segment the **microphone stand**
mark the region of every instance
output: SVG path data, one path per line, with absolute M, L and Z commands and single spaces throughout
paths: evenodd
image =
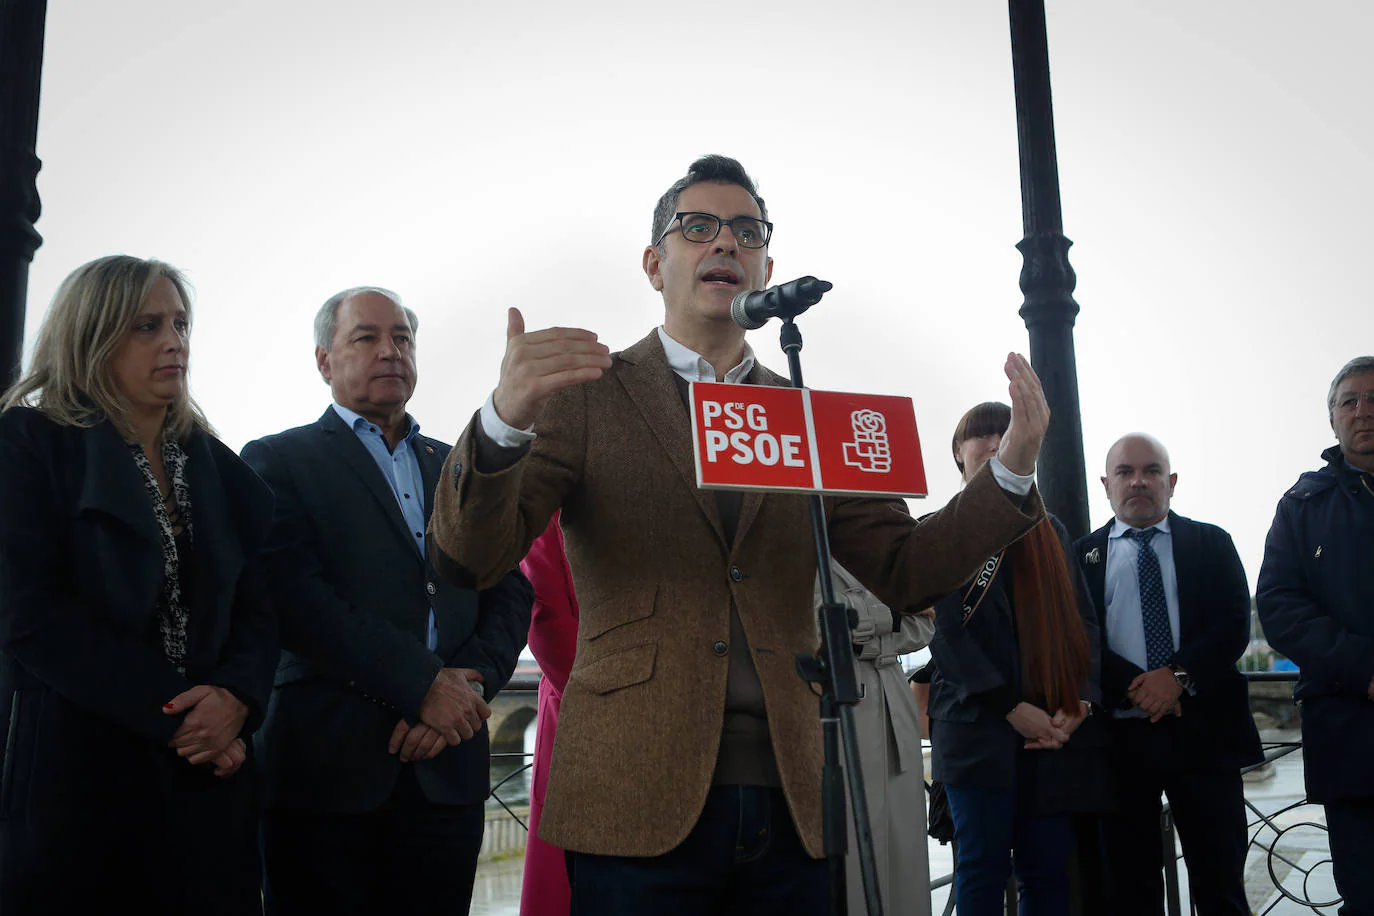
M 847 772 L 867 912 L 868 916 L 882 916 L 870 821 L 862 772 L 854 712 L 860 697 L 852 641 L 852 625 L 847 607 L 836 602 L 830 566 L 831 556 L 824 505 L 820 493 L 809 496 L 822 599 L 820 611 L 820 648 L 816 655 L 798 654 L 795 665 L 803 681 L 820 685 L 820 712 L 824 744 L 822 780 L 823 826 L 823 850 L 829 864 L 832 914 L 843 916 L 847 911 L 845 860 L 847 845 L 843 780 Z M 779 343 L 787 356 L 792 387 L 804 388 L 799 354 L 804 343 L 793 316 L 783 317 Z M 840 768 L 841 742 L 846 770 Z

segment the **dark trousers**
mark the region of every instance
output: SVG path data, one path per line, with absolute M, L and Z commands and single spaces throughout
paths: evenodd
M 1339 911 L 1340 916 L 1374 916 L 1374 798 L 1348 799 L 1326 804 L 1325 808 L 1335 881 L 1344 902 Z
M 956 903 L 958 916 L 1002 916 L 1004 892 L 1014 868 L 1019 888 L 1019 913 L 1023 916 L 1067 916 L 1069 904 L 1067 867 L 1072 833 L 1070 818 L 1065 814 L 1033 814 L 1030 809 L 1030 793 L 1025 790 L 945 785 L 955 828 L 956 863 L 955 874 Z
M 1167 796 L 1186 862 L 1190 893 L 1200 916 L 1250 916 L 1242 881 L 1248 841 L 1242 782 L 1238 768 L 1207 766 L 1196 748 L 1185 745 L 1177 718 L 1167 717 L 1152 726 L 1147 719 L 1113 719 L 1110 757 L 1117 784 L 1118 815 L 1103 818 L 1103 840 L 1108 873 L 1109 912 L 1116 916 L 1160 916 L 1164 913 L 1163 846 L 1160 833 L 1161 793 Z
M 650 857 L 603 856 L 569 851 L 567 858 L 572 894 L 571 916 L 793 916 L 825 916 L 829 911 L 829 881 L 827 861 L 809 858 L 798 837 L 783 793 L 779 789 L 733 785 L 712 787 L 699 820 L 684 841 L 666 854 Z
M 373 916 L 380 913 L 424 913 L 436 916 L 455 916 L 468 913 L 484 825 L 484 805 L 450 806 L 432 803 L 424 797 L 411 766 L 404 766 L 391 797 L 379 809 L 364 813 L 335 814 L 283 809 L 269 810 L 263 814 L 262 840 L 265 869 L 263 884 L 266 912 L 272 916 L 303 916 L 326 913 L 336 916 Z

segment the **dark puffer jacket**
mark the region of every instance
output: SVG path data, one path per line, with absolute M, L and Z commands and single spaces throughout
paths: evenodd
M 1307 786 L 1313 802 L 1374 795 L 1374 704 L 1368 697 L 1374 673 L 1374 480 L 1346 463 L 1338 446 L 1323 452 L 1327 467 L 1304 474 L 1280 501 L 1267 541 L 1257 589 L 1258 612 L 1270 645 L 1293 660 L 1302 671 L 1294 696 L 1301 702 Z

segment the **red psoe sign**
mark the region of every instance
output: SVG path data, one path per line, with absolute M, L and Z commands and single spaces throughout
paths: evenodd
M 890 496 L 926 496 L 927 488 L 912 404 L 910 398 L 746 385 L 691 383 L 691 402 L 697 481 L 700 487 Z

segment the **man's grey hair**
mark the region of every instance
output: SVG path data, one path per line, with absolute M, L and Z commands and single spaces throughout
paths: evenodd
M 409 322 L 412 334 L 418 334 L 418 317 L 414 311 L 403 304 L 398 294 L 390 290 L 376 286 L 358 286 L 343 290 L 331 296 L 321 307 L 315 316 L 314 331 L 316 348 L 329 352 L 337 330 L 339 306 L 351 297 L 365 293 L 375 293 L 385 296 L 401 307 Z
M 1329 391 L 1327 400 L 1329 417 L 1333 417 L 1335 404 L 1340 384 L 1346 379 L 1352 375 L 1368 372 L 1374 372 L 1374 356 L 1363 356 L 1352 359 L 1341 368 L 1332 382 Z

